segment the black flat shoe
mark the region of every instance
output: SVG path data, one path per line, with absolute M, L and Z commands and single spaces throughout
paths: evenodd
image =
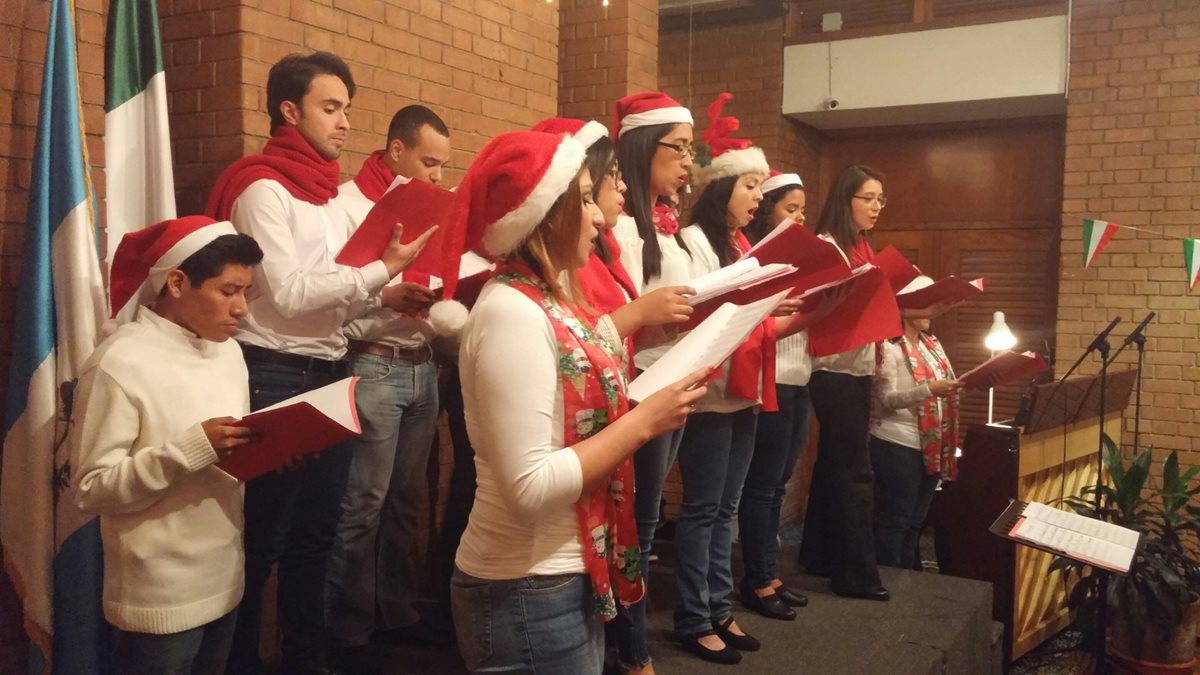
M 758 613 L 763 616 L 771 619 L 791 621 L 797 617 L 796 611 L 787 605 L 775 591 L 767 596 L 759 596 L 749 589 L 743 589 L 741 593 L 742 604 L 749 609 Z
M 740 663 L 742 657 L 739 651 L 730 645 L 729 641 L 725 639 L 726 645 L 722 650 L 712 650 L 702 644 L 699 639 L 707 636 L 718 634 L 713 631 L 709 631 L 692 636 L 680 639 L 680 643 L 683 649 L 697 656 L 703 660 L 713 663 L 725 665 L 734 665 Z
M 740 635 L 735 634 L 730 631 L 729 626 L 735 621 L 732 615 L 722 623 L 712 622 L 713 627 L 716 635 L 722 639 L 729 646 L 740 651 L 755 652 L 761 649 L 761 642 L 748 634 Z
M 839 596 L 856 599 L 862 599 L 878 601 L 887 601 L 891 598 L 889 592 L 882 586 L 862 591 L 843 591 L 836 589 L 833 590 Z
M 775 588 L 775 593 L 783 603 L 791 607 L 803 608 L 807 606 L 809 601 L 808 597 L 800 593 L 793 591 L 784 585 Z

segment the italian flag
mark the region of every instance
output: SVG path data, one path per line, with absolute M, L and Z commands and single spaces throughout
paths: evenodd
M 1099 220 L 1084 219 L 1083 226 L 1084 261 L 1085 268 L 1089 267 L 1102 250 L 1106 247 L 1118 229 L 1118 225 Z
M 110 260 L 124 234 L 176 216 L 165 81 L 156 2 L 143 0 L 112 0 L 109 7 L 105 61 L 105 147 L 107 239 L 106 260 Z
M 1193 290 L 1200 279 L 1200 239 L 1184 239 L 1184 246 L 1185 262 L 1188 273 L 1189 285 L 1189 290 Z

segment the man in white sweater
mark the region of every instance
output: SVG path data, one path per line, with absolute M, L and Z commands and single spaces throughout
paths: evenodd
M 114 667 L 119 673 L 222 673 L 228 655 L 238 603 L 243 593 L 242 494 L 240 483 L 215 465 L 252 439 L 253 430 L 235 423 L 250 410 L 247 371 L 237 344 L 229 339 L 246 312 L 245 291 L 263 252 L 251 237 L 237 234 L 230 223 L 196 216 L 163 222 L 126 236 L 115 254 L 111 276 L 114 314 L 123 324 L 92 354 L 81 375 L 69 437 L 77 502 L 82 511 L 99 514 L 104 552 L 103 606 L 106 619 L 116 628 Z

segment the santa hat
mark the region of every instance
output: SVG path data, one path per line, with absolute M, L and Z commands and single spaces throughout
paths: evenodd
M 585 147 L 589 147 L 601 138 L 609 135 L 608 129 L 602 124 L 594 120 L 586 121 L 569 118 L 546 118 L 533 127 L 531 131 L 558 134 L 565 134 L 571 136 Z
M 732 94 L 722 92 L 706 111 L 710 126 L 702 134 L 703 142 L 697 149 L 696 162 L 692 170 L 693 182 L 697 188 L 703 188 L 715 180 L 725 177 L 754 173 L 767 175 L 771 171 L 761 148 L 751 147 L 751 140 L 732 138 L 729 134 L 739 129 L 740 124 L 737 118 L 720 116 L 725 103 L 733 98 Z
M 804 185 L 798 174 L 792 173 L 782 173 L 771 169 L 769 177 L 759 185 L 764 195 L 775 190 L 783 188 L 790 188 L 797 187 L 803 189 Z
M 139 305 L 152 303 L 165 285 L 167 274 L 220 236 L 238 234 L 232 224 L 226 221 L 218 222 L 207 216 L 188 216 L 158 223 L 124 235 L 115 251 L 110 270 L 110 298 L 113 318 L 118 323 L 126 323 L 135 317 Z
M 439 335 L 456 335 L 466 323 L 468 309 L 453 299 L 458 279 L 462 254 L 482 246 L 491 255 L 501 257 L 513 252 L 545 218 L 550 209 L 564 193 L 583 165 L 586 148 L 571 136 L 530 131 L 504 133 L 488 143 L 470 165 L 456 192 L 443 249 L 443 299 L 432 306 L 429 313 L 431 326 Z
M 691 112 L 669 96 L 660 92 L 642 92 L 623 97 L 615 103 L 616 134 L 618 139 L 632 129 L 663 124 L 695 124 Z

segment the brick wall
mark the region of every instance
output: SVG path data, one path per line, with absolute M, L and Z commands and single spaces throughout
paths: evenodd
M 782 107 L 784 22 L 783 18 L 764 20 L 748 15 L 749 9 L 735 14 L 724 14 L 725 19 L 694 27 L 690 33 L 685 21 L 665 20 L 659 43 L 659 88 L 691 109 L 696 122 L 696 140 L 708 125 L 705 109 L 722 91 L 734 94 L 734 99 L 726 104 L 724 114 L 737 117 L 741 125 L 738 136 L 750 139 L 763 149 L 773 169 L 798 172 L 810 188 L 808 215 L 815 218 L 815 186 L 819 185 L 821 139 L 816 132 L 783 117 L 780 112 Z M 803 515 L 816 445 L 814 432 L 790 484 L 780 520 L 785 525 L 798 521 Z M 665 489 L 669 513 L 674 515 L 682 491 L 676 471 L 672 471 Z
M 656 89 L 658 78 L 658 6 L 656 0 L 622 0 L 604 5 L 602 0 L 563 0 L 561 4 L 559 55 L 559 109 L 562 116 L 583 119 L 594 119 L 610 125 L 613 117 L 613 103 L 625 94 Z
M 1144 376 L 1141 444 L 1193 453 L 1180 458 L 1191 465 L 1200 462 L 1200 361 L 1196 358 L 1200 331 L 1200 301 L 1188 290 L 1181 242 L 1149 233 L 1200 238 L 1200 5 L 1191 0 L 1146 0 L 1116 3 L 1103 0 L 1076 0 L 1073 13 L 1070 88 L 1066 133 L 1061 274 L 1057 334 L 1059 355 L 1073 359 L 1111 318 L 1120 314 L 1126 321 L 1115 333 L 1123 337 L 1148 310 L 1158 314 L 1149 328 Z M 1082 222 L 1086 216 L 1146 229 L 1146 233 L 1121 230 L 1089 270 L 1082 267 Z M 1132 405 L 1125 419 L 1124 445 L 1132 446 Z M 1119 360 L 1123 368 L 1136 363 L 1132 347 Z M 1085 372 L 1096 372 L 1090 362 Z

